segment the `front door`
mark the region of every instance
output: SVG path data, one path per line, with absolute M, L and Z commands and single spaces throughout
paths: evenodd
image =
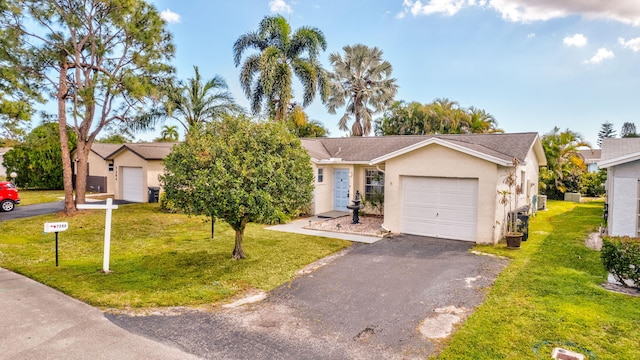
M 347 206 L 349 203 L 349 169 L 334 169 L 334 210 L 343 211 L 348 211 Z

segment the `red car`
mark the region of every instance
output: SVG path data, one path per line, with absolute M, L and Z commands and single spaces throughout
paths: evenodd
M 0 210 L 7 212 L 14 210 L 15 204 L 19 204 L 20 202 L 18 191 L 14 184 L 8 181 L 0 181 Z

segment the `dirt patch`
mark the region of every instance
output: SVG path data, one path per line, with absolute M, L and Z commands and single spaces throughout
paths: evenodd
M 589 237 L 585 240 L 585 244 L 589 249 L 600 251 L 602 247 L 602 241 L 601 234 L 598 232 L 594 232 L 589 234 Z
M 442 339 L 448 337 L 452 332 L 455 324 L 459 323 L 465 319 L 469 310 L 465 308 L 460 308 L 453 306 L 448 306 L 446 307 L 434 309 L 435 316 L 425 319 L 420 325 L 419 330 L 422 335 L 429 339 Z
M 364 216 L 360 217 L 360 224 L 352 224 L 352 216 L 344 216 L 342 217 L 313 222 L 308 226 L 304 226 L 307 229 L 319 230 L 324 231 L 346 233 L 361 235 L 377 236 L 382 237 L 389 233 L 382 228 L 384 217 L 372 216 Z

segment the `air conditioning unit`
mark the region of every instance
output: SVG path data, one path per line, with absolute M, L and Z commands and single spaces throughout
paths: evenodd
M 547 196 L 545 195 L 540 195 L 538 196 L 537 205 L 537 210 L 546 210 L 547 200 Z

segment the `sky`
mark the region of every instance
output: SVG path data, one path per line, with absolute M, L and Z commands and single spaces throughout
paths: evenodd
M 278 14 L 284 15 L 294 30 L 304 26 L 316 27 L 323 32 L 328 43 L 327 50 L 319 55 L 326 69 L 331 70 L 328 58 L 331 53 L 342 53 L 342 47 L 359 43 L 382 49 L 384 59 L 390 62 L 399 88 L 396 100 L 430 102 L 439 97 L 456 101 L 463 107 L 475 106 L 491 113 L 505 132 L 537 132 L 542 135 L 557 127 L 578 132 L 595 147 L 598 133 L 603 122 L 611 122 L 619 135 L 623 122 L 635 122 L 640 131 L 640 27 L 640 0 L 305 0 L 244 0 L 222 1 L 200 0 L 152 0 L 175 38 L 176 54 L 173 62 L 179 79 L 193 77 L 193 65 L 198 66 L 203 77 L 207 79 L 219 74 L 224 78 L 237 102 L 248 109 L 248 102 L 240 88 L 239 71 L 233 63 L 232 47 L 237 38 L 243 34 L 256 30 L 263 17 Z M 332 137 L 348 136 L 346 132 L 338 130 L 337 123 L 345 109 L 339 109 L 336 115 L 331 115 L 317 98 L 306 110 L 311 119 L 320 121 L 328 128 Z M 301 90 L 294 90 L 294 98 L 301 104 Z M 157 133 L 138 137 L 151 140 Z

